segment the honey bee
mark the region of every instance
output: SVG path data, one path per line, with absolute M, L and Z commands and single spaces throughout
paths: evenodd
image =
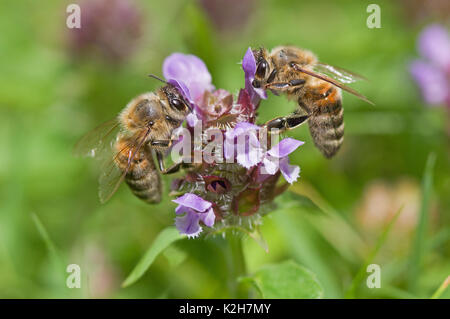
M 154 92 L 141 94 L 129 102 L 116 119 L 107 122 L 94 129 L 79 140 L 74 149 L 74 155 L 94 157 L 102 161 L 101 168 L 101 174 L 99 178 L 99 198 L 102 203 L 106 202 L 118 188 L 124 179 L 133 193 L 139 198 L 149 203 L 158 203 L 161 199 L 162 188 L 161 179 L 153 161 L 152 149 L 156 153 L 160 171 L 164 174 L 173 173 L 179 169 L 180 163 L 166 169 L 164 164 L 163 157 L 172 144 L 172 132 L 181 125 L 192 108 L 175 86 L 167 83 Z
M 268 129 L 273 128 L 284 130 L 294 128 L 308 120 L 310 132 L 315 145 L 325 157 L 330 158 L 336 154 L 343 142 L 344 128 L 341 89 L 346 91 L 373 105 L 366 97 L 344 84 L 351 83 L 364 78 L 354 73 L 318 61 L 317 57 L 311 52 L 306 50 L 288 46 L 281 46 L 273 49 L 270 53 L 263 48 L 253 50 L 257 66 L 255 77 L 252 84 L 256 88 L 270 89 L 276 96 L 285 92 L 289 100 L 295 99 L 299 107 L 294 113 L 286 117 L 279 117 L 266 123 Z

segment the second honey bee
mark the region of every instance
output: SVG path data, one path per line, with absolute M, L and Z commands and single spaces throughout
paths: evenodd
M 267 123 L 268 128 L 290 129 L 298 126 L 307 120 L 312 138 L 316 146 L 326 158 L 330 158 L 336 154 L 343 142 L 344 128 L 341 89 L 342 89 L 373 105 L 365 96 L 345 85 L 363 78 L 351 72 L 319 62 L 317 58 L 312 52 L 294 47 L 286 46 L 281 46 L 273 49 L 270 53 L 263 48 L 253 50 L 256 62 L 256 73 L 252 85 L 256 88 L 269 89 L 276 94 L 286 93 L 288 98 L 295 100 L 300 108 L 290 116 L 277 118 Z
M 94 157 L 103 161 L 99 183 L 99 196 L 102 203 L 107 201 L 117 189 L 124 179 L 132 191 L 137 197 L 149 203 L 158 203 L 161 199 L 161 180 L 153 159 L 152 150 L 156 153 L 161 173 L 171 173 L 178 169 L 180 165 L 175 165 L 165 170 L 163 156 L 172 144 L 172 132 L 182 124 L 191 109 L 190 105 L 174 85 L 167 83 L 154 92 L 143 94 L 133 99 L 124 109 L 115 120 L 104 123 L 83 137 L 75 146 L 74 153 L 77 155 Z

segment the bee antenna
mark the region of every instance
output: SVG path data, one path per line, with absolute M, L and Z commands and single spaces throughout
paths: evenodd
M 149 74 L 148 76 L 158 80 L 162 82 L 168 84 L 166 83 L 169 83 L 164 80 L 153 74 Z

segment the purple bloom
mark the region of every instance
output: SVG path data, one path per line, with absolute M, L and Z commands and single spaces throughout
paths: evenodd
M 234 128 L 229 130 L 225 133 L 224 152 L 224 156 L 227 160 L 236 158 L 237 162 L 245 168 L 249 168 L 258 164 L 262 158 L 262 153 L 260 144 L 257 135 L 259 128 L 257 125 L 246 122 L 241 122 L 236 124 Z
M 105 58 L 110 62 L 123 62 L 133 53 L 137 46 L 142 33 L 142 24 L 143 20 L 140 10 L 135 1 L 131 0 L 85 0 L 80 3 L 81 8 L 81 28 L 69 29 L 69 43 L 71 51 L 76 57 L 81 56 L 91 56 L 99 54 L 99 58 Z
M 426 58 L 438 67 L 450 72 L 450 38 L 448 33 L 446 29 L 439 25 L 435 24 L 427 27 L 422 33 L 419 39 L 419 52 Z
M 209 227 L 213 227 L 215 220 L 215 215 L 212 207 L 212 203 L 192 193 L 187 193 L 182 196 L 172 201 L 180 205 L 175 210 L 177 215 L 183 214 L 185 215 L 175 217 L 175 225 L 181 234 L 186 234 L 190 238 L 196 237 L 201 233 L 202 229 L 199 223 L 201 221 L 205 225 Z
M 297 180 L 299 176 L 300 171 L 300 167 L 295 165 L 290 165 L 288 155 L 294 151 L 300 146 L 304 144 L 304 142 L 296 140 L 292 138 L 286 138 L 281 140 L 278 144 L 274 146 L 267 152 L 263 158 L 260 168 L 262 174 L 267 173 L 265 174 L 274 175 L 279 169 L 287 182 L 291 184 Z
M 266 99 L 267 97 L 265 90 L 261 88 L 254 88 L 252 84 L 255 76 L 257 67 L 256 66 L 256 61 L 253 53 L 250 47 L 249 47 L 244 56 L 242 62 L 242 67 L 244 71 L 245 75 L 245 87 L 250 97 L 252 102 L 254 105 L 258 104 L 260 99 Z
M 447 31 L 442 27 L 438 25 L 431 25 L 422 32 L 419 39 L 419 52 L 428 60 L 417 60 L 412 63 L 410 67 L 410 71 L 413 77 L 416 81 L 421 89 L 423 97 L 427 103 L 435 105 L 445 103 L 450 107 L 450 38 Z
M 255 89 L 252 85 L 256 70 L 256 63 L 253 53 L 250 48 L 244 57 L 242 65 L 245 73 L 245 89 L 241 89 L 236 99 L 228 92 L 221 89 L 215 90 L 211 83 L 211 77 L 204 63 L 198 58 L 178 53 L 170 55 L 165 61 L 163 69 L 165 78 L 178 88 L 192 104 L 194 111 L 186 117 L 187 127 L 182 130 L 196 133 L 201 122 L 201 133 L 204 138 L 211 132 L 216 132 L 212 138 L 208 137 L 200 143 L 191 143 L 188 149 L 189 156 L 200 154 L 202 165 L 195 165 L 179 180 L 173 184 L 173 190 L 184 195 L 173 201 L 179 205 L 176 210 L 175 224 L 180 233 L 185 234 L 190 238 L 198 237 L 202 231 L 206 233 L 215 233 L 239 223 L 250 229 L 260 224 L 260 218 L 267 212 L 263 209 L 277 196 L 286 190 L 288 184 L 278 185 L 278 181 L 281 175 L 291 184 L 299 177 L 300 167 L 290 164 L 288 156 L 304 143 L 291 138 L 284 139 L 267 151 L 266 143 L 260 138 L 267 138 L 268 132 L 255 124 L 257 108 L 261 98 L 266 98 L 264 89 Z M 209 156 L 212 150 L 224 155 L 225 161 L 206 161 L 204 156 Z M 210 147 L 212 142 L 223 142 L 223 150 Z
M 258 164 L 260 172 L 264 175 L 274 175 L 280 170 L 285 179 L 291 184 L 297 180 L 300 170 L 299 166 L 290 165 L 288 155 L 294 151 L 300 146 L 305 143 L 291 138 L 286 138 L 282 140 L 264 154 L 263 149 L 256 134 L 259 129 L 257 125 L 245 122 L 240 122 L 232 129 L 227 131 L 225 134 L 226 139 L 224 145 L 224 155 L 226 159 L 235 158 L 240 165 L 246 168 L 250 168 Z M 234 154 L 237 150 L 237 155 Z
M 242 28 L 248 23 L 250 15 L 253 13 L 257 3 L 257 1 L 253 0 L 200 0 L 201 7 L 203 8 L 213 24 L 218 30 L 223 32 L 230 31 L 241 32 Z
M 189 94 L 188 98 L 195 103 L 202 97 L 205 91 L 212 91 L 214 88 L 211 76 L 204 62 L 199 58 L 193 55 L 188 55 L 180 53 L 173 53 L 164 60 L 163 67 L 163 75 L 168 80 L 175 80 L 178 82 L 182 82 L 188 90 Z

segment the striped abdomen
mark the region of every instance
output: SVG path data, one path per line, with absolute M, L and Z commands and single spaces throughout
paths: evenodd
M 135 156 L 125 177 L 125 180 L 133 193 L 139 198 L 149 203 L 159 203 L 161 200 L 161 181 L 160 176 L 154 164 L 151 148 L 147 145 L 144 145 Z M 123 171 L 128 165 L 128 157 L 120 154 L 116 159 L 117 166 Z
M 325 83 L 310 91 L 298 100 L 299 105 L 310 115 L 308 122 L 311 135 L 316 147 L 322 152 L 325 157 L 330 158 L 336 154 L 343 142 L 344 128 L 342 102 L 340 90 L 331 84 Z

